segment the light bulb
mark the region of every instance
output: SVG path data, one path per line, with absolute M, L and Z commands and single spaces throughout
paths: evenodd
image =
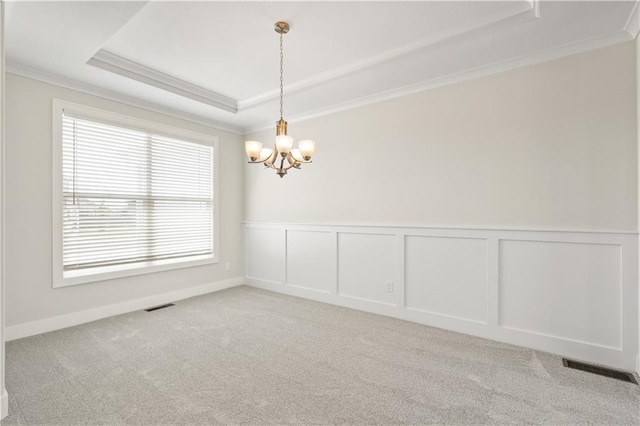
M 245 149 L 247 154 L 251 161 L 256 161 L 258 158 L 261 152 L 262 148 L 262 143 L 257 141 L 246 141 L 245 144 Z
M 284 157 L 288 154 L 291 149 L 293 145 L 293 139 L 291 136 L 285 135 L 279 135 L 277 136 L 276 137 L 276 147 L 279 153 Z
M 309 161 L 313 155 L 315 150 L 315 142 L 312 140 L 302 140 L 298 142 L 298 147 L 301 154 L 305 161 Z

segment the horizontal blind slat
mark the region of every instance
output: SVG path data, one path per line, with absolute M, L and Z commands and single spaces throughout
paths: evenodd
M 180 140 L 136 130 L 64 115 L 63 120 L 63 208 L 62 221 L 63 243 L 63 270 L 71 270 L 193 256 L 213 253 L 213 150 L 211 146 Z
M 146 262 L 171 259 L 182 258 L 186 260 L 190 258 L 206 255 L 210 253 L 196 252 L 191 253 L 174 253 L 152 258 L 149 258 L 141 256 L 110 261 L 94 262 L 81 265 L 65 265 L 63 270 L 68 271 L 79 270 L 98 267 L 124 265 L 134 263 Z

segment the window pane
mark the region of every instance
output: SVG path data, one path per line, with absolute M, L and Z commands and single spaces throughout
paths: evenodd
M 208 146 L 67 116 L 63 120 L 63 270 L 73 270 L 112 265 L 213 254 L 213 149 Z

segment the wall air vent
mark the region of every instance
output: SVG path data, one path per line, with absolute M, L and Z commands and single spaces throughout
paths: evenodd
M 149 308 L 144 310 L 144 311 L 149 312 L 173 306 L 176 304 L 170 303 L 162 305 L 161 305 Z
M 638 381 L 633 373 L 626 372 L 581 362 L 570 360 L 563 358 L 563 364 L 565 367 L 582 371 L 602 376 L 638 385 Z

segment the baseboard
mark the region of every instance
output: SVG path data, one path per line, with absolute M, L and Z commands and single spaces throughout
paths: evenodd
M 175 301 L 226 289 L 244 284 L 244 277 L 237 277 L 231 279 L 209 283 L 202 285 L 123 302 L 92 309 L 81 311 L 59 316 L 6 327 L 4 331 L 5 341 L 9 341 L 69 327 L 105 318 Z
M 8 416 L 8 395 L 7 391 L 3 387 L 3 390 L 0 402 L 0 419 L 2 419 Z

